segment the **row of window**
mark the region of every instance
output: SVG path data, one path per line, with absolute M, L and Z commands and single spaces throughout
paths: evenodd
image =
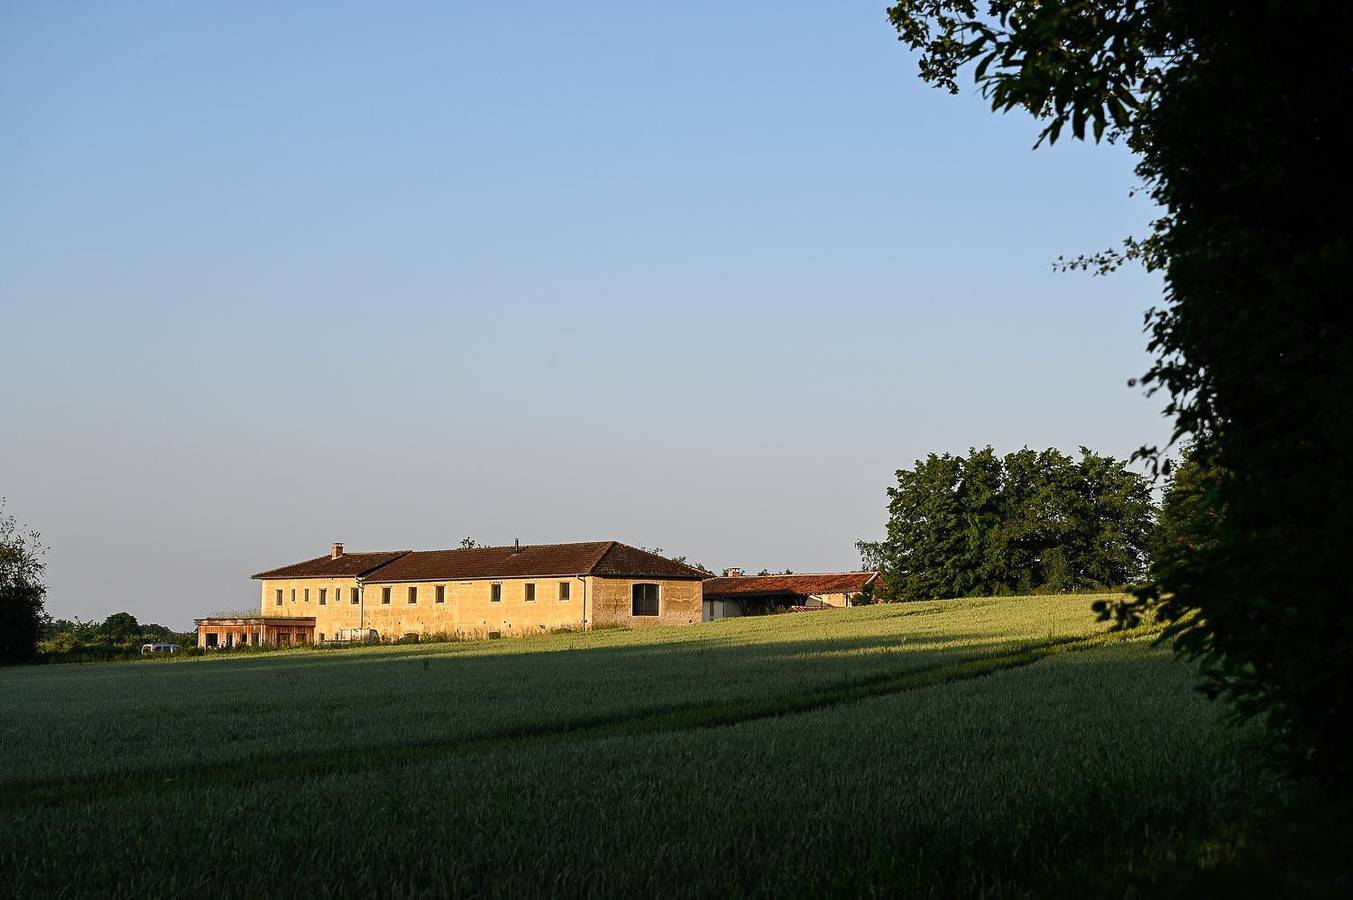
M 558 581 L 557 586 L 557 601 L 568 602 L 571 598 L 571 581 Z M 523 587 L 523 602 L 534 603 L 537 597 L 537 582 L 526 582 Z M 496 603 L 502 601 L 502 583 L 494 582 L 490 584 L 489 600 Z M 411 585 L 406 588 L 408 605 L 416 605 L 419 597 L 419 589 L 417 585 Z M 434 602 L 439 604 L 445 602 L 446 585 L 434 585 Z M 381 605 L 390 605 L 392 601 L 392 587 L 382 587 Z
M 317 592 L 319 605 L 328 605 L 328 588 L 318 588 Z M 350 605 L 358 605 L 360 601 L 359 588 L 350 588 Z M 336 586 L 333 590 L 333 599 L 335 604 L 341 603 L 343 588 Z M 282 606 L 284 591 L 280 589 L 275 589 L 275 606 Z M 303 602 L 307 603 L 311 602 L 311 589 L 305 587 L 302 591 Z M 293 603 L 297 602 L 297 589 L 293 588 L 290 591 L 290 601 Z
M 634 583 L 631 588 L 631 612 L 633 616 L 660 616 L 659 585 L 654 583 Z M 571 581 L 558 581 L 557 586 L 557 601 L 568 602 L 571 596 Z M 537 583 L 528 581 L 524 585 L 523 602 L 534 603 L 537 596 Z M 495 582 L 490 584 L 490 602 L 502 602 L 502 583 Z M 419 596 L 419 586 L 410 584 L 407 588 L 406 598 L 409 605 L 417 605 Z M 446 585 L 434 585 L 434 604 L 444 604 L 446 595 Z M 392 604 L 392 587 L 381 588 L 381 605 Z M 328 605 L 328 588 L 318 588 L 318 605 Z M 359 588 L 350 588 L 350 604 L 357 605 L 360 601 Z M 283 606 L 283 593 L 282 589 L 275 589 L 275 606 Z M 341 603 L 343 589 L 335 587 L 333 591 L 334 603 Z M 302 590 L 303 603 L 310 602 L 311 589 L 306 588 Z M 291 588 L 291 603 L 297 602 L 297 589 Z

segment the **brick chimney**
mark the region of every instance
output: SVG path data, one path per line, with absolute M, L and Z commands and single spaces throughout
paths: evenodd
M 521 548 L 519 539 L 514 539 L 514 545 L 512 553 L 515 555 L 521 553 Z
M 724 568 L 723 575 L 725 577 L 742 577 L 744 573 L 743 569 L 738 567 Z
M 331 559 L 336 559 L 344 554 L 343 543 L 334 542 L 331 547 Z

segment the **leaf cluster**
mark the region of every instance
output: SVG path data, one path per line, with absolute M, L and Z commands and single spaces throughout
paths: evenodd
M 862 557 L 881 571 L 881 597 L 902 600 L 1119 588 L 1142 578 L 1154 513 L 1148 480 L 1127 468 L 1126 462 L 1081 448 L 1079 460 L 1053 449 L 1036 451 L 1026 448 L 1000 458 L 988 447 L 961 456 L 933 454 L 896 473 L 896 485 L 888 489 L 889 515 L 884 541 L 860 544 Z
M 1160 549 L 1151 582 L 1132 603 L 1108 612 L 1126 626 L 1154 614 L 1175 623 L 1176 647 L 1202 661 L 1206 688 L 1245 715 L 1262 715 L 1299 769 L 1316 773 L 1332 785 L 1353 785 L 1353 593 L 1345 575 L 1353 516 L 1353 478 L 1345 458 L 1353 437 L 1353 191 L 1347 111 L 1353 104 L 1353 5 L 1344 0 L 1277 0 L 1239 4 L 1222 0 L 900 0 L 888 12 L 901 40 L 920 53 L 920 77 L 953 92 L 965 66 L 995 110 L 1026 109 L 1045 123 L 1039 139 L 1054 142 L 1068 126 L 1075 138 L 1121 137 L 1137 156 L 1137 174 L 1162 213 L 1145 237 L 1061 265 L 1104 273 L 1134 259 L 1163 275 L 1163 299 L 1144 319 L 1153 363 L 1138 383 L 1150 394 L 1164 394 L 1175 442 L 1189 443 L 1194 469 L 1176 478 L 1166 510 L 1191 524 Z M 1171 466 L 1162 448 L 1144 447 L 1139 455 L 1164 474 Z
M 195 635 L 177 633 L 165 626 L 153 623 L 140 623 L 133 614 L 117 611 L 101 622 L 44 618 L 38 649 L 42 660 L 48 662 L 81 662 L 133 658 L 140 658 L 140 647 L 147 642 L 168 641 L 190 648 L 195 642 Z
M 36 645 L 44 613 L 45 581 L 45 548 L 37 531 L 22 526 L 14 516 L 4 512 L 4 501 L 0 497 L 0 664 L 31 661 L 36 655 Z

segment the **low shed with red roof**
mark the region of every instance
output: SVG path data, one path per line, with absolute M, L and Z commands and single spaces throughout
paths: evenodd
M 776 611 L 793 608 L 818 608 L 849 607 L 862 594 L 870 590 L 877 579 L 877 572 L 853 572 L 764 575 L 750 576 L 735 574 L 706 579 L 703 585 L 703 603 L 702 618 L 706 620 Z

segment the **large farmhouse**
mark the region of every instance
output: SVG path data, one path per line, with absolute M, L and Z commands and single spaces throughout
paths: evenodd
M 454 634 L 488 636 L 530 633 L 554 628 L 687 623 L 702 620 L 701 583 L 708 573 L 618 541 L 444 550 L 346 553 L 339 543 L 327 555 L 255 574 L 261 585 L 261 615 L 197 619 L 199 647 L 207 648 L 342 640 Z

